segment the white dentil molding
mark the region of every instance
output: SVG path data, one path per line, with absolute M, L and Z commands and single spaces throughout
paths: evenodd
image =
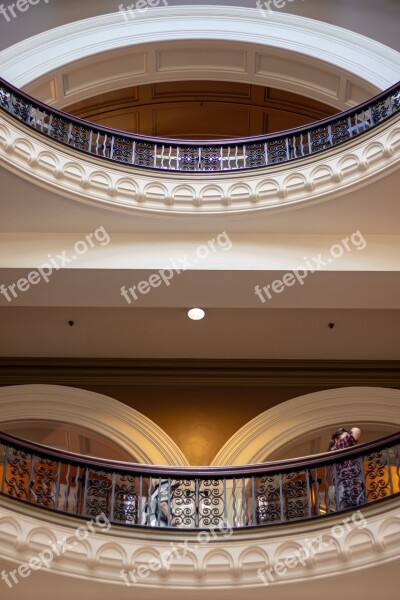
M 341 423 L 370 423 L 377 426 L 381 425 L 400 426 L 400 390 L 376 387 L 355 387 L 324 390 L 305 395 L 283 402 L 259 415 L 238 430 L 225 444 L 212 461 L 210 465 L 238 465 L 259 463 L 268 461 L 268 457 L 311 433 L 317 432 L 327 427 L 334 427 Z
M 225 217 L 228 212 L 240 214 L 264 211 L 276 212 L 325 201 L 350 193 L 400 168 L 400 114 L 360 137 L 319 154 L 280 165 L 248 171 L 225 172 L 217 175 L 213 173 L 179 173 L 141 169 L 89 156 L 54 141 L 30 129 L 6 113 L 0 112 L 0 155 L 4 168 L 35 184 L 77 201 L 118 211 L 161 216 L 196 215 L 213 215 Z
M 186 458 L 170 437 L 156 424 L 138 411 L 110 397 L 94 392 L 66 386 L 39 384 L 0 387 L 0 423 L 36 420 L 41 419 L 75 425 L 81 425 L 106 437 L 131 455 L 133 460 L 145 464 L 185 466 L 189 464 Z
M 287 50 L 314 58 L 356 75 L 379 89 L 385 89 L 397 81 L 400 62 L 400 53 L 376 41 L 346 29 L 318 21 L 277 11 L 263 17 L 258 9 L 227 6 L 209 6 L 200 6 L 151 8 L 133 23 L 125 21 L 121 13 L 117 12 L 75 22 L 50 30 L 18 43 L 1 52 L 2 76 L 18 87 L 22 87 L 49 72 L 86 57 L 111 50 L 147 43 L 176 40 L 222 40 L 255 44 Z
M 258 568 L 264 573 L 298 550 L 306 559 L 270 581 L 268 592 L 274 594 L 273 588 L 291 585 L 296 587 L 296 598 L 310 598 L 308 588 L 301 587 L 328 578 L 328 585 L 332 585 L 332 577 L 349 573 L 354 579 L 361 570 L 360 579 L 368 576 L 368 569 L 387 563 L 396 569 L 400 542 L 400 507 L 394 500 L 364 507 L 359 511 L 321 519 L 313 522 L 263 527 L 230 533 L 229 529 L 215 537 L 205 532 L 201 534 L 183 530 L 169 531 L 123 527 L 101 528 L 93 523 L 94 533 L 89 532 L 85 521 L 35 508 L 5 497 L 0 497 L 0 565 L 8 571 L 38 556 L 46 549 L 49 557 L 49 546 L 63 540 L 69 544 L 69 551 L 49 563 L 49 569 L 44 569 L 30 580 L 21 579 L 17 589 L 19 596 L 11 596 L 19 600 L 27 597 L 27 585 L 31 600 L 41 600 L 47 574 L 55 576 L 63 586 L 62 600 L 72 591 L 72 579 L 77 578 L 80 583 L 90 582 L 93 597 L 97 597 L 92 586 L 108 584 L 107 590 L 116 593 L 121 600 L 139 595 L 145 599 L 147 590 L 172 600 L 176 593 L 196 592 L 200 589 L 212 594 L 215 599 L 222 590 L 231 591 L 238 588 L 244 593 L 251 590 L 251 596 L 258 600 L 266 597 L 265 585 L 257 573 Z M 137 579 L 136 586 L 128 588 L 121 577 L 121 569 L 137 575 L 141 564 L 145 569 L 152 559 L 163 565 L 163 557 L 173 548 L 185 548 L 184 556 L 171 561 L 169 567 L 147 569 L 147 575 Z M 315 554 L 309 552 L 310 544 L 314 544 Z M 385 594 L 391 600 L 398 596 Z M 81 532 L 78 537 L 75 532 L 79 527 Z

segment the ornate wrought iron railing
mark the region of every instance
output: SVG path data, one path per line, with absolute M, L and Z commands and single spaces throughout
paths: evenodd
M 31 128 L 56 141 L 92 156 L 142 168 L 169 171 L 211 172 L 222 172 L 272 166 L 317 154 L 361 135 L 387 120 L 400 111 L 400 83 L 354 108 L 305 126 L 262 136 L 228 140 L 185 141 L 165 138 L 154 138 L 111 129 L 94 124 L 53 108 L 31 97 L 0 78 L 0 108 Z
M 380 500 L 400 495 L 400 432 L 375 441 L 344 450 L 297 459 L 246 466 L 187 468 L 149 466 L 91 458 L 55 450 L 8 435 L 0 433 L 0 494 L 29 504 L 77 517 L 88 518 L 104 515 L 113 524 L 141 527 L 160 527 L 194 529 L 206 529 L 249 528 L 323 517 L 338 512 L 355 509 Z

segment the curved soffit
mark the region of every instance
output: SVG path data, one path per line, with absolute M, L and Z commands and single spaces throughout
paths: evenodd
M 139 412 L 110 397 L 90 391 L 65 386 L 38 384 L 26 385 L 0 387 L 0 429 L 2 422 L 13 422 L 42 419 L 73 424 L 79 424 L 106 437 L 130 454 L 135 461 L 145 464 L 185 466 L 189 464 L 186 458 L 169 436 L 156 424 Z
M 211 40 L 255 45 L 298 54 L 299 58 L 291 63 L 289 79 L 300 81 L 305 76 L 301 72 L 302 63 L 310 59 L 316 62 L 316 57 L 326 66 L 355 75 L 358 82 L 362 80 L 377 89 L 385 89 L 397 81 L 400 62 L 400 53 L 367 37 L 333 25 L 276 11 L 261 19 L 259 9 L 226 6 L 156 7 L 140 16 L 132 28 L 132 23 L 125 21 L 119 12 L 74 22 L 45 32 L 14 45 L 0 53 L 3 77 L 19 87 L 23 87 L 48 73 L 85 58 L 113 50 L 153 43 L 159 44 L 167 41 L 191 43 L 196 40 Z M 265 85 L 276 85 L 283 65 L 279 54 L 274 59 L 278 64 L 264 56 L 257 56 L 255 64 L 259 75 L 253 83 L 260 83 L 265 78 Z M 174 52 L 185 60 L 186 51 L 184 45 L 163 56 L 155 55 L 156 62 L 152 67 L 157 80 L 171 80 L 171 64 L 175 59 Z M 209 51 L 202 54 L 202 61 L 196 70 L 196 78 L 203 74 L 205 80 L 215 71 L 213 47 L 208 46 Z M 237 53 L 236 64 L 227 65 L 231 80 L 243 80 L 246 69 L 246 54 Z M 145 57 L 137 56 L 135 79 L 146 71 Z M 324 85 L 322 72 L 318 72 L 319 83 L 313 91 L 314 98 Z M 126 76 L 135 70 L 134 60 L 126 64 Z M 285 90 L 285 76 L 281 77 L 281 87 Z M 114 78 L 114 88 L 126 86 L 126 81 L 118 87 Z M 336 85 L 345 83 L 337 80 Z M 191 79 L 194 74 L 192 66 Z
M 400 390 L 375 387 L 347 387 L 320 391 L 295 398 L 282 403 L 260 414 L 236 432 L 217 454 L 210 465 L 231 465 L 252 464 L 267 461 L 268 457 L 294 442 L 311 433 L 327 427 L 335 427 L 339 423 L 370 423 L 383 426 L 400 427 Z

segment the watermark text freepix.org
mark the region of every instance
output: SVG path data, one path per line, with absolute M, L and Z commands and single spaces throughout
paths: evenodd
M 17 0 L 17 1 L 6 6 L 2 2 L 0 5 L 0 13 L 8 23 L 11 22 L 11 19 L 15 19 L 20 15 L 17 13 L 23 13 L 27 11 L 30 7 L 42 3 L 48 4 L 51 0 Z
M 75 530 L 74 535 L 75 539 L 73 542 L 69 541 L 72 536 L 64 536 L 63 540 L 58 540 L 55 544 L 53 540 L 49 540 L 49 547 L 45 549 L 36 556 L 31 558 L 28 562 L 20 564 L 18 568 L 7 572 L 3 570 L 0 575 L 1 580 L 10 588 L 19 583 L 18 576 L 24 580 L 31 575 L 33 571 L 37 571 L 43 568 L 49 569 L 54 559 L 64 556 L 70 550 L 74 549 L 80 541 L 86 540 L 90 533 L 96 533 L 96 526 L 101 530 L 108 531 L 111 527 L 111 523 L 103 512 L 100 515 Z
M 224 231 L 204 244 L 197 247 L 195 253 L 195 257 L 192 259 L 186 254 L 176 261 L 171 258 L 171 263 L 170 268 L 161 269 L 156 273 L 154 273 L 146 280 L 141 281 L 137 284 L 126 289 L 125 285 L 121 287 L 121 294 L 129 305 L 132 303 L 132 297 L 135 301 L 139 298 L 138 294 L 144 295 L 149 293 L 152 288 L 160 287 L 163 282 L 169 288 L 171 281 L 175 275 L 193 267 L 201 260 L 206 259 L 212 253 L 216 253 L 220 248 L 223 252 L 231 249 L 233 245 L 227 233 Z
M 268 569 L 263 569 L 259 568 L 257 571 L 258 576 L 263 582 L 265 586 L 275 581 L 275 577 L 282 577 L 289 569 L 296 568 L 300 563 L 304 568 L 307 564 L 307 561 L 319 552 L 335 543 L 335 539 L 340 539 L 345 533 L 354 529 L 363 529 L 367 527 L 367 522 L 360 510 L 347 517 L 340 524 L 332 527 L 329 532 L 328 538 L 323 539 L 325 534 L 321 534 L 311 539 L 306 538 L 305 545 L 284 558 Z
M 167 549 L 160 554 L 158 559 L 155 557 L 150 559 L 147 564 L 143 563 L 131 570 L 127 571 L 123 569 L 120 572 L 120 577 L 129 588 L 132 585 L 137 584 L 139 580 L 148 577 L 151 572 L 156 572 L 162 569 L 169 570 L 175 559 L 183 558 L 192 552 L 198 549 L 200 544 L 206 544 L 210 542 L 211 538 L 224 537 L 229 537 L 233 534 L 233 530 L 231 526 L 227 524 L 220 528 L 215 528 L 199 532 L 196 537 L 196 543 L 187 539 L 181 543 L 171 543 L 171 548 Z
M 126 22 L 136 18 L 136 16 L 140 15 L 148 10 L 149 7 L 157 7 L 161 5 L 168 6 L 167 0 L 135 0 L 137 1 L 124 7 L 124 4 L 120 4 L 118 8 L 123 17 Z
M 270 14 L 277 10 L 283 9 L 287 3 L 291 3 L 297 0 L 266 0 L 262 1 L 260 0 L 256 0 L 256 6 L 261 13 L 265 19 L 268 12 Z
M 354 248 L 358 250 L 362 250 L 366 247 L 367 243 L 360 231 L 356 231 L 349 236 L 342 239 L 340 243 L 334 244 L 330 247 L 329 252 L 330 256 L 324 260 L 322 252 L 311 258 L 303 257 L 305 264 L 301 264 L 292 271 L 288 272 L 280 279 L 275 279 L 272 283 L 262 287 L 259 285 L 255 285 L 255 295 L 259 298 L 262 303 L 272 299 L 272 293 L 279 294 L 283 292 L 286 287 L 291 287 L 297 283 L 303 284 L 308 275 L 312 274 L 331 263 L 335 259 L 341 258 L 345 252 L 349 252 Z
M 54 271 L 57 271 L 65 267 L 84 254 L 91 248 L 95 247 L 97 241 L 101 247 L 109 244 L 111 239 L 104 227 L 102 225 L 92 233 L 86 235 L 84 240 L 80 240 L 75 243 L 73 249 L 73 255 L 67 256 L 66 249 L 56 256 L 48 255 L 49 260 L 30 272 L 25 278 L 20 278 L 18 281 L 7 286 L 3 284 L 0 285 L 0 293 L 10 302 L 18 297 L 19 293 L 28 291 L 32 285 L 36 285 L 42 281 L 48 283 Z

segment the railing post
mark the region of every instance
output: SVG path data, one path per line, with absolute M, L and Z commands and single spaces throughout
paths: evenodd
M 0 492 L 4 494 L 5 492 L 5 488 L 6 476 L 8 465 L 8 460 L 9 446 L 8 443 L 5 447 L 4 465 L 3 470 L 2 480 Z

